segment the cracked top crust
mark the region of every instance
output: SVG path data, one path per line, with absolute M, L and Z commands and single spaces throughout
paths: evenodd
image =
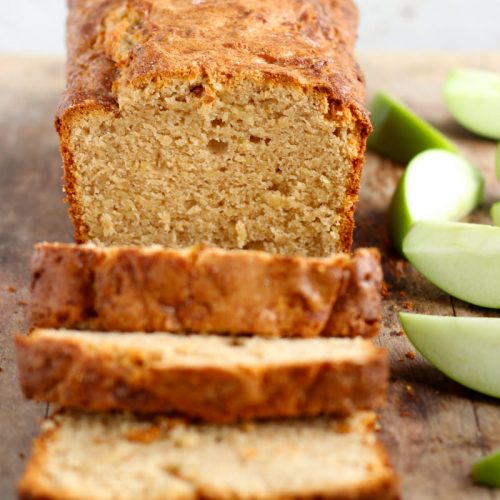
M 105 109 L 117 109 L 116 96 L 118 87 L 122 85 L 140 86 L 151 83 L 161 86 L 162 82 L 176 77 L 193 81 L 207 80 L 216 86 L 238 78 L 295 85 L 325 95 L 332 111 L 341 107 L 353 114 L 368 134 L 370 126 L 364 105 L 364 79 L 353 57 L 353 48 L 356 37 L 357 12 L 352 0 L 70 0 L 70 14 L 68 22 L 68 85 L 59 105 L 58 120 L 69 110 L 83 106 Z

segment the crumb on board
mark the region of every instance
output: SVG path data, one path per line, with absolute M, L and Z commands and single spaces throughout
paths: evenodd
M 398 292 L 398 296 L 402 298 L 406 296 L 407 294 L 404 290 L 401 290 Z
M 409 384 L 408 383 L 405 387 L 405 390 L 408 395 L 412 397 L 414 397 L 416 393 L 416 392 L 413 386 Z
M 381 290 L 381 294 L 383 298 L 389 297 L 388 296 L 390 292 L 390 284 L 386 283 L 388 282 L 383 281 L 382 283 Z
M 412 413 L 408 411 L 400 411 L 400 413 L 399 413 L 401 417 L 411 417 L 412 415 Z
M 11 293 L 13 293 L 17 291 L 17 289 L 14 285 L 10 285 L 7 287 L 7 291 Z
M 391 330 L 391 337 L 401 337 L 401 331 L 399 330 Z
M 395 262 L 394 267 L 394 272 L 396 276 L 396 277 L 400 278 L 404 277 L 406 268 L 408 264 L 406 260 L 402 259 L 399 259 Z
M 404 362 L 404 358 L 402 357 L 400 357 L 399 360 L 399 362 Z
M 391 336 L 395 336 L 399 337 L 403 335 L 403 331 L 401 330 L 392 330 L 390 333 Z
M 410 351 L 409 351 L 405 353 L 406 358 L 413 360 L 416 358 L 416 354 L 414 352 Z
M 23 452 L 19 452 L 18 455 L 20 459 L 24 459 L 25 458 L 25 454 Z
M 28 304 L 28 302 L 24 300 L 19 300 L 18 299 L 17 304 L 23 306 L 27 306 Z
M 414 310 L 414 306 L 413 302 L 407 300 L 403 302 L 403 306 L 406 310 L 407 309 L 411 311 Z

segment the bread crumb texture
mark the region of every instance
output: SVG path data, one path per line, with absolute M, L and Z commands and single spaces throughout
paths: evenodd
M 52 427 L 35 441 L 34 452 L 20 486 L 21 498 L 29 498 L 114 499 L 253 499 L 295 499 L 318 498 L 387 499 L 398 498 L 395 475 L 379 445 L 373 430 L 373 414 L 362 413 L 347 420 L 318 419 L 306 422 L 292 421 L 226 426 L 196 425 L 169 418 L 142 420 L 120 414 L 102 415 L 75 412 L 57 416 Z
M 323 1 L 273 0 L 234 1 L 144 0 L 97 2 L 73 1 L 69 24 L 68 86 L 61 103 L 57 121 L 65 165 L 66 188 L 79 241 L 113 244 L 162 244 L 173 248 L 202 243 L 230 248 L 259 249 L 278 253 L 322 256 L 349 249 L 352 239 L 353 213 L 369 122 L 361 102 L 363 98 L 362 78 L 352 56 L 357 14 L 350 0 Z

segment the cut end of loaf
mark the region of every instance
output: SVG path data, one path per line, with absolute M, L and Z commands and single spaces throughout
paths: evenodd
M 150 84 L 143 88 L 121 87 L 118 96 L 119 111 L 75 113 L 66 125 L 68 146 L 72 153 L 72 162 L 67 189 L 77 224 L 78 239 L 107 244 L 162 244 L 173 248 L 202 243 L 230 248 L 257 249 L 278 253 L 322 256 L 349 249 L 352 240 L 353 216 L 363 144 L 356 120 L 347 109 L 332 109 L 325 94 L 263 81 L 239 80 L 223 86 L 202 80 L 196 81 L 175 80 L 161 86 Z
M 230 248 L 257 249 L 284 254 L 323 256 L 351 248 L 353 215 L 369 122 L 363 103 L 364 91 L 363 78 L 353 56 L 357 16 L 352 0 L 304 3 L 285 0 L 244 2 L 137 0 L 108 2 L 73 2 L 69 19 L 68 86 L 60 105 L 57 121 L 65 167 L 66 188 L 79 242 L 146 245 L 156 243 L 175 248 L 201 243 Z

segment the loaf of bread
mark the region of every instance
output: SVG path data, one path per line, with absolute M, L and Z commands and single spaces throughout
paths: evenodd
M 109 331 L 183 332 L 191 331 L 240 334 L 249 333 L 265 336 L 372 336 L 378 333 L 380 318 L 380 290 L 382 275 L 378 253 L 374 250 L 358 250 L 353 257 L 343 254 L 334 255 L 328 258 L 310 258 L 281 256 L 258 251 L 227 250 L 197 247 L 180 250 L 166 249 L 158 246 L 146 248 L 128 247 L 105 248 L 64 244 L 39 244 L 34 252 L 31 309 L 31 323 L 33 327 L 52 328 L 70 328 Z
M 34 443 L 33 453 L 19 487 L 19 499 L 70 500 L 291 500 L 321 499 L 344 500 L 390 500 L 398 498 L 397 479 L 373 430 L 374 415 L 362 413 L 345 420 L 316 419 L 311 421 L 292 421 L 259 423 L 228 426 L 196 425 L 163 417 L 145 420 L 122 414 L 97 414 L 69 412 L 55 416 L 44 424 L 44 430 Z
M 18 335 L 16 339 L 20 382 L 26 397 L 65 406 L 104 411 L 120 409 L 141 413 L 172 412 L 213 422 L 325 414 L 350 414 L 354 411 L 376 408 L 383 403 L 388 380 L 388 363 L 386 352 L 365 339 L 264 339 L 258 338 L 160 334 L 156 335 L 97 333 L 57 330 L 35 330 L 29 336 Z
M 231 248 L 256 249 L 287 254 L 322 256 L 350 249 L 353 229 L 353 211 L 357 198 L 365 144 L 371 127 L 364 106 L 364 81 L 353 55 L 358 16 L 352 0 L 174 0 L 71 0 L 69 13 L 67 87 L 61 100 L 56 120 L 64 162 L 66 191 L 78 241 L 111 244 L 161 244 L 172 248 L 202 243 Z

